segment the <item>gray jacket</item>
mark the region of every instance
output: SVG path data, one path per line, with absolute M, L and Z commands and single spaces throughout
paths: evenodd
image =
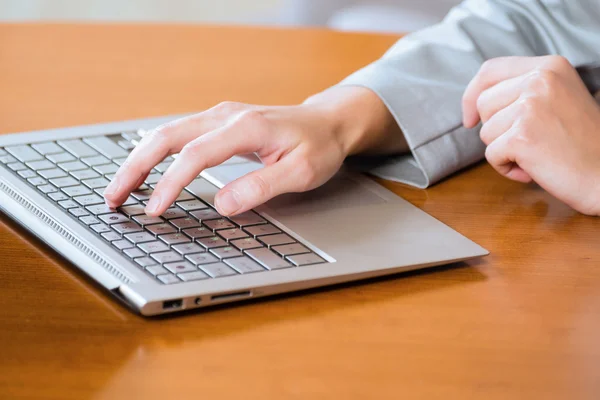
M 465 88 L 485 60 L 502 56 L 534 56 L 557 54 L 565 56 L 574 66 L 600 61 L 600 0 L 468 0 L 452 10 L 442 23 L 402 38 L 380 59 L 346 78 L 340 85 L 359 85 L 373 90 L 386 104 L 404 133 L 412 153 L 375 160 L 367 169 L 374 175 L 424 188 L 455 172 L 484 158 L 485 145 L 479 139 L 479 128 L 468 130 L 463 127 L 461 101 Z

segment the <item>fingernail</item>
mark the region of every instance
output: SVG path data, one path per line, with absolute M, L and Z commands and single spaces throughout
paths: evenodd
M 145 209 L 145 212 L 149 214 L 153 214 L 157 212 L 158 208 L 160 207 L 161 201 L 160 195 L 158 193 L 154 193 L 151 197 Z
M 221 213 L 225 215 L 229 215 L 234 213 L 242 207 L 237 197 L 237 193 L 231 190 L 229 190 L 217 197 L 217 206 Z
M 110 183 L 107 187 L 104 192 L 104 197 L 111 197 L 120 189 L 121 183 L 119 178 L 115 177 Z

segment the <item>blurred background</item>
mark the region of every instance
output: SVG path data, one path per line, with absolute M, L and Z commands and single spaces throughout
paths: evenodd
M 451 7 L 459 3 L 457 0 L 248 0 L 0 0 L 0 21 L 62 21 L 95 22 L 111 21 L 118 22 L 130 21 L 147 22 L 182 23 L 252 24 L 288 26 L 319 26 L 342 30 L 376 32 L 400 32 L 413 31 L 441 20 Z

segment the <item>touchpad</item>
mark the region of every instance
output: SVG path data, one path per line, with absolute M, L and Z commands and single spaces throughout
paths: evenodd
M 291 193 L 278 196 L 264 205 L 276 214 L 282 216 L 292 216 L 300 214 L 307 214 L 336 209 L 368 206 L 386 203 L 386 200 L 344 172 L 340 172 L 319 188 L 303 193 Z M 224 185 L 246 174 L 262 167 L 259 163 L 245 163 L 233 165 L 222 165 L 211 169 L 207 171 L 210 176 Z

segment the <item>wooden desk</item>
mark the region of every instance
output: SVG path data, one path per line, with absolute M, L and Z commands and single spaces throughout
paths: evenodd
M 423 192 L 388 182 L 384 185 L 490 250 L 492 254 L 482 261 L 295 295 L 176 317 L 150 320 L 135 316 L 120 306 L 3 215 L 0 222 L 0 398 L 87 399 L 220 398 L 251 399 L 517 399 L 597 399 L 600 386 L 600 220 L 576 214 L 539 189 L 504 180 L 482 164 Z M 394 37 L 305 30 L 172 26 L 0 25 L 0 132 L 30 130 L 201 110 L 225 99 L 261 103 L 294 103 L 331 84 L 378 57 L 395 41 Z

